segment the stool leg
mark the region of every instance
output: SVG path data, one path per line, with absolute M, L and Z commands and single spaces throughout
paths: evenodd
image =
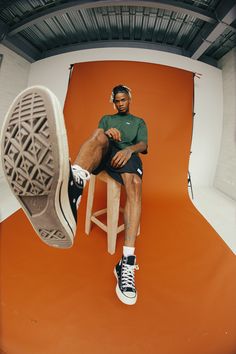
M 91 219 L 93 206 L 94 194 L 95 188 L 96 176 L 91 174 L 88 191 L 87 204 L 86 213 L 85 228 L 85 232 L 88 236 L 89 235 L 91 228 Z
M 116 243 L 117 233 L 119 214 L 120 198 L 120 194 L 121 188 L 119 184 L 115 180 L 109 179 L 107 187 L 107 227 L 108 247 L 108 251 L 111 255 L 115 253 Z

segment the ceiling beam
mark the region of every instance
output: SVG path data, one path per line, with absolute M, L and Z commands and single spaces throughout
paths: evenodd
M 219 23 L 212 25 L 206 23 L 203 27 L 201 31 L 196 37 L 189 48 L 192 53 L 191 56 L 192 59 L 196 59 L 200 58 L 203 54 L 210 46 L 225 30 L 229 26 L 236 20 L 236 4 L 235 0 L 222 0 L 218 6 L 216 10 L 216 17 Z M 232 30 L 232 27 L 229 28 Z
M 9 28 L 1 19 L 0 22 L 0 43 L 2 40 L 6 35 L 9 30 Z
M 127 48 L 137 48 L 163 51 L 188 57 L 190 56 L 190 53 L 185 50 L 181 48 L 170 45 L 154 43 L 143 41 L 119 40 L 107 40 L 103 41 L 96 41 L 84 43 L 71 44 L 52 49 L 45 51 L 40 58 L 44 58 L 69 52 L 74 51 L 90 49 L 103 48 L 115 48 L 113 47 L 120 48 L 124 47 Z
M 219 67 L 218 64 L 218 60 L 215 59 L 209 56 L 206 56 L 204 55 L 198 60 L 207 64 L 218 68 Z
M 0 11 L 1 11 L 9 7 L 9 1 L 7 0 L 2 0 L 0 4 Z M 12 0 L 10 5 L 13 6 L 16 1 L 17 0 Z
M 217 22 L 216 18 L 212 12 L 200 8 L 180 1 L 170 0 L 149 1 L 147 0 L 131 0 L 127 1 L 113 0 L 96 0 L 98 1 L 90 0 L 70 0 L 66 2 L 55 6 L 47 7 L 45 9 L 39 10 L 26 18 L 20 21 L 9 29 L 8 35 L 12 36 L 30 26 L 38 23 L 46 19 L 59 15 L 66 13 L 68 11 L 77 11 L 81 9 L 96 8 L 100 7 L 113 6 L 137 6 L 153 8 L 158 9 L 163 9 L 171 11 L 183 13 L 213 24 Z
M 16 38 L 11 38 L 5 37 L 1 42 L 1 44 L 5 45 L 7 47 L 12 50 L 31 63 L 39 59 L 42 53 L 26 41 L 22 39 Z
M 55 48 L 47 51 L 43 53 L 40 59 L 47 58 L 55 55 L 59 55 L 65 53 L 73 51 L 93 49 L 102 48 L 137 48 L 149 50 L 155 50 L 167 52 L 174 54 L 181 55 L 186 57 L 190 57 L 190 53 L 182 48 L 170 45 L 163 44 L 153 43 L 142 41 L 119 40 L 115 41 L 114 40 L 110 41 L 106 40 L 107 41 L 99 41 L 83 43 L 63 46 L 59 48 Z M 216 60 L 206 56 L 203 56 L 200 60 L 210 65 L 217 67 L 217 62 Z

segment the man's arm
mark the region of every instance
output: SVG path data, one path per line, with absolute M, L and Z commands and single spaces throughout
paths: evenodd
M 145 142 L 141 141 L 136 144 L 125 148 L 124 149 L 117 152 L 111 161 L 111 165 L 116 168 L 120 168 L 120 167 L 124 166 L 131 157 L 133 153 L 140 153 L 146 150 L 147 150 L 147 145 Z
M 132 153 L 141 153 L 147 150 L 147 144 L 143 141 L 138 142 L 137 144 L 129 146 L 130 147 L 128 147 L 124 149 L 131 150 Z
M 117 152 L 116 154 L 111 161 L 111 165 L 116 168 L 120 168 L 120 167 L 124 166 L 131 157 L 133 153 L 141 153 L 146 151 L 147 149 L 147 144 L 143 141 L 141 141 L 136 144 L 127 147 Z M 121 135 L 119 130 L 115 128 L 111 128 L 106 131 L 103 132 L 110 138 L 112 138 L 117 141 L 121 141 Z
M 105 134 L 110 138 L 111 138 L 116 141 L 121 141 L 121 134 L 119 130 L 115 128 L 109 128 L 108 130 L 104 131 Z

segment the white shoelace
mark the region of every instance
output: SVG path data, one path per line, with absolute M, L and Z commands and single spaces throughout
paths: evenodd
M 123 263 L 121 280 L 122 286 L 122 288 L 132 288 L 134 291 L 135 289 L 135 270 L 138 270 L 139 268 L 139 266 L 137 265 L 130 265 Z
M 90 179 L 90 173 L 86 170 L 81 168 L 81 167 L 77 165 L 73 165 L 71 166 L 72 168 L 73 176 L 76 182 L 76 183 L 80 184 L 81 178 L 83 181 L 83 186 L 85 186 L 86 182 L 86 181 Z

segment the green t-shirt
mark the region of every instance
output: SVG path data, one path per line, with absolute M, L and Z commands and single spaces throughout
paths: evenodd
M 99 123 L 98 127 L 103 129 L 105 131 L 111 128 L 115 128 L 119 130 L 121 134 L 121 141 L 114 141 L 115 146 L 120 149 L 123 149 L 129 146 L 134 145 L 141 141 L 145 142 L 147 144 L 148 137 L 146 124 L 143 119 L 135 116 L 131 114 L 123 115 L 117 114 L 112 115 L 106 115 L 102 117 Z M 147 154 L 147 151 L 142 152 Z

